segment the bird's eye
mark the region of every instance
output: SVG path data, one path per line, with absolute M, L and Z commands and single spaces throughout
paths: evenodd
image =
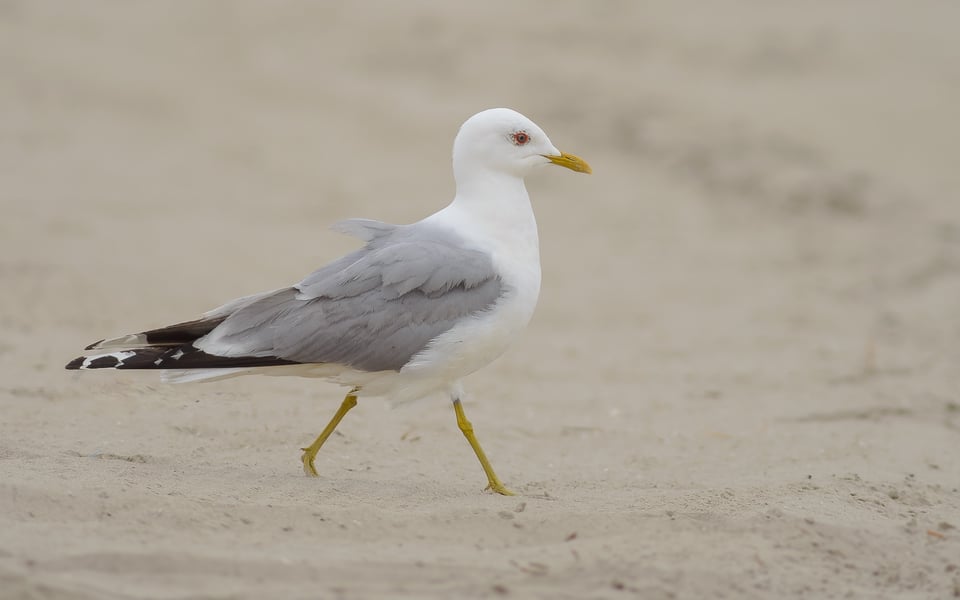
M 518 146 L 524 145 L 528 143 L 530 139 L 529 135 L 525 131 L 521 131 L 513 133 L 512 138 L 514 144 Z

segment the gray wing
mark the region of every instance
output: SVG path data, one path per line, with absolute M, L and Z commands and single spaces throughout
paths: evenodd
M 501 284 L 488 254 L 466 247 L 453 233 L 420 224 L 399 227 L 373 222 L 349 222 L 365 229 L 368 245 L 312 273 L 296 286 L 273 293 L 239 308 L 197 345 L 206 352 L 232 356 L 270 356 L 303 363 L 335 363 L 366 371 L 399 370 L 433 339 L 465 318 L 487 311 L 501 295 Z

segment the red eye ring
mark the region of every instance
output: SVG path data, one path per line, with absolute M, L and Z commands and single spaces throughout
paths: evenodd
M 530 140 L 530 136 L 524 131 L 519 131 L 512 134 L 512 140 L 515 145 L 520 146 L 527 144 Z

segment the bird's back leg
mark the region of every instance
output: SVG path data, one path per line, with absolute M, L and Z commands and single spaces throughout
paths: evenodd
M 357 393 L 360 388 L 353 388 L 346 396 L 335 414 L 323 431 L 311 445 L 303 449 L 302 459 L 304 471 L 307 476 L 317 477 L 318 473 L 314 465 L 315 458 L 320 449 L 349 410 L 356 406 L 357 402 Z

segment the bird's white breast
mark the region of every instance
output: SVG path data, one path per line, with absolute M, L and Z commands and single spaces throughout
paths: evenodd
M 453 227 L 463 236 L 468 244 L 490 254 L 502 285 L 502 295 L 490 309 L 458 324 L 433 340 L 424 351 L 417 354 L 401 371 L 401 375 L 424 377 L 450 383 L 485 366 L 502 354 L 515 340 L 531 319 L 538 300 L 541 279 L 537 225 L 524 193 L 523 201 L 497 211 L 478 211 L 455 203 L 431 217 L 437 225 Z

